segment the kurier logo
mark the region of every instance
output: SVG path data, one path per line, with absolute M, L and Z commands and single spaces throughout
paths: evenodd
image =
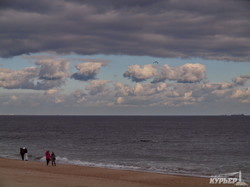
M 210 177 L 210 182 L 208 183 L 213 184 L 233 184 L 237 186 L 248 186 L 248 184 L 246 184 L 246 183 L 242 181 L 242 174 L 240 170 L 239 172 L 235 172 L 231 173 L 222 174 L 215 176 Z M 238 174 L 238 178 L 236 177 Z

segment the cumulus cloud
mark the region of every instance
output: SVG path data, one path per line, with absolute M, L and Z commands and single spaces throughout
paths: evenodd
M 143 66 L 137 65 L 133 65 L 129 66 L 127 71 L 123 74 L 124 77 L 128 77 L 129 78 L 133 80 L 131 81 L 139 82 L 144 81 L 151 78 L 155 75 L 157 74 L 157 70 L 155 66 L 150 64 L 148 65 Z
M 37 67 L 30 67 L 20 70 L 13 70 L 2 68 L 0 70 L 0 87 L 6 88 L 9 89 L 25 89 L 44 90 L 53 89 L 51 88 L 59 87 L 63 84 L 64 84 L 69 75 L 69 62 L 65 61 L 66 60 L 52 59 L 41 59 L 36 61 L 36 63 Z
M 131 89 L 129 85 L 125 85 L 119 82 L 116 82 L 114 85 L 116 89 L 117 95 L 120 96 L 127 96 L 131 94 Z
M 6 57 L 37 52 L 53 51 L 64 54 L 73 52 L 80 54 L 112 54 L 141 55 L 167 57 L 196 57 L 210 59 L 238 61 L 249 61 L 250 57 L 249 53 L 250 47 L 249 27 L 250 21 L 249 1 L 241 0 L 237 1 L 231 0 L 217 0 L 209 1 L 205 0 L 167 1 L 154 0 L 154 1 L 123 0 L 119 1 L 107 0 L 104 3 L 96 0 L 86 0 L 82 1 L 76 0 L 55 0 L 51 1 L 47 0 L 39 0 L 39 2 L 31 0 L 19 1 L 21 0 L 3 0 L 0 7 L 1 11 L 0 25 L 1 31 L 0 56 Z
M 15 95 L 13 95 L 10 97 L 12 101 L 15 101 L 19 98 Z
M 193 104 L 198 101 L 195 97 L 195 90 L 198 90 L 195 87 L 191 88 L 187 86 L 185 85 L 187 84 L 182 85 L 178 85 L 181 83 L 170 84 L 164 83 L 157 83 L 153 84 L 149 83 L 146 84 L 138 83 L 133 86 L 124 85 L 120 83 L 115 83 L 116 88 L 117 98 L 116 103 L 120 105 L 124 105 L 126 106 L 130 105 L 135 106 L 167 106 L 165 105 L 172 106 L 179 106 Z
M 56 89 L 50 89 L 46 91 L 45 94 L 46 95 L 54 95 L 59 92 L 58 91 L 57 89 Z
M 37 63 L 35 64 L 40 66 L 39 71 L 39 79 L 44 80 L 62 80 L 66 79 L 69 75 L 69 71 L 68 73 L 70 63 L 63 59 L 42 59 L 35 62 Z
M 250 75 L 244 75 L 237 77 L 233 79 L 233 82 L 237 85 L 243 85 L 250 79 Z
M 163 82 L 153 83 L 137 83 L 133 86 L 117 82 L 113 85 L 115 86 L 116 99 L 115 103 L 120 105 L 127 106 L 160 106 L 179 107 L 189 105 L 195 105 L 211 103 L 222 101 L 228 102 L 233 99 L 237 100 L 243 103 L 247 103 L 250 98 L 249 91 L 248 89 L 236 89 L 234 83 L 226 82 L 218 83 L 202 82 L 198 82 L 195 84 L 190 83 L 174 82 L 167 83 Z
M 97 94 L 101 95 L 104 94 L 109 91 L 109 88 L 107 87 L 107 83 L 111 82 L 108 80 L 92 80 L 91 82 L 90 80 L 88 87 L 87 85 L 85 89 L 89 92 L 90 95 L 99 95 Z
M 34 87 L 34 80 L 38 75 L 39 69 L 35 67 L 31 67 L 21 70 L 16 70 L 16 71 L 8 69 L 2 68 L 0 68 L 0 87 L 6 88 L 9 89 L 14 89 L 18 88 L 23 89 L 33 89 Z
M 234 91 L 233 96 L 232 94 L 232 98 L 243 98 L 250 97 L 250 88 L 246 88 L 245 90 L 238 89 Z
M 79 107 L 119 107 L 123 108 L 130 107 L 159 107 L 177 109 L 184 106 L 203 106 L 209 104 L 214 104 L 220 102 L 232 101 L 246 104 L 250 103 L 250 95 L 249 88 L 242 88 L 234 86 L 234 83 L 224 82 L 220 83 L 198 82 L 196 84 L 190 83 L 172 82 L 144 83 L 138 82 L 134 84 L 126 84 L 119 82 L 114 82 L 107 80 L 93 80 L 88 81 L 88 85 L 83 85 L 82 90 L 79 89 L 71 93 L 65 94 L 61 93 L 58 89 L 52 88 L 47 90 L 42 94 L 32 95 L 32 102 L 30 99 L 28 104 L 33 107 L 47 104 L 46 105 L 52 106 L 53 103 L 57 105 L 70 107 L 79 109 Z M 13 95 L 6 97 L 9 101 L 8 102 L 1 98 L 1 101 L 5 106 L 12 105 L 17 102 L 22 105 L 28 97 L 27 95 Z
M 98 74 L 101 67 L 105 66 L 105 64 L 104 63 L 100 63 L 96 62 L 95 63 L 89 62 L 85 63 L 83 63 L 75 65 L 75 66 L 78 71 L 79 72 L 77 72 L 73 74 L 72 74 L 71 78 L 78 80 L 86 81 L 89 80 L 95 79 L 97 75 Z
M 36 61 L 36 65 L 40 66 L 39 68 L 38 81 L 35 89 L 38 89 L 45 90 L 57 87 L 59 87 L 64 84 L 66 80 L 69 76 L 69 67 L 70 63 L 64 59 L 50 58 L 46 59 L 41 59 Z
M 117 104 L 123 104 L 124 102 L 124 98 L 122 97 L 118 97 L 116 101 Z
M 200 64 L 185 64 L 181 66 L 171 67 L 169 65 L 165 64 L 161 67 L 156 68 L 156 66 L 150 64 L 148 65 L 143 66 L 135 65 L 129 66 L 128 70 L 124 73 L 124 77 L 127 77 L 131 79 L 136 82 L 141 82 L 151 78 L 153 78 L 152 84 L 153 83 L 163 82 L 166 80 L 190 83 L 199 82 L 206 78 L 206 69 L 204 65 Z
M 161 69 L 161 71 L 158 76 L 157 75 L 153 81 L 154 82 L 161 82 L 167 80 L 175 81 L 180 82 L 187 82 L 191 83 L 198 82 L 202 81 L 206 76 L 206 69 L 204 65 L 200 64 L 185 64 L 181 66 L 177 67 L 171 67 L 165 64 Z
M 87 94 L 83 91 L 81 90 L 77 90 L 72 93 L 72 94 L 74 98 L 75 98 L 77 103 L 80 104 L 78 103 L 82 103 L 88 100 L 86 98 Z

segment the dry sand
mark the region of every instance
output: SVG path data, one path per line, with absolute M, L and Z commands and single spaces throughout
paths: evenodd
M 120 170 L 100 168 L 58 164 L 56 167 L 48 166 L 45 163 L 28 161 L 23 161 L 7 159 L 0 159 L 0 187 L 214 187 L 218 186 L 223 187 L 232 187 L 235 185 L 221 185 L 209 184 L 209 178 L 189 177 L 144 172 Z

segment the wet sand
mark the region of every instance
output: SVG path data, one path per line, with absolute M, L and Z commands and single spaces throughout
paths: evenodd
M 184 176 L 179 176 L 163 174 L 145 172 L 121 170 L 101 168 L 58 164 L 56 167 L 48 166 L 44 163 L 38 162 L 4 159 L 0 158 L 0 187 L 169 187 L 217 187 L 215 186 L 231 187 L 235 185 L 209 184 L 209 178 L 192 177 Z

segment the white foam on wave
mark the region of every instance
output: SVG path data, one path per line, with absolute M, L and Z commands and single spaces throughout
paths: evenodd
M 126 170 L 138 171 L 149 172 L 165 174 L 177 175 L 184 176 L 204 177 L 208 178 L 211 176 L 209 175 L 204 173 L 204 174 L 198 172 L 193 172 L 190 170 L 186 171 L 177 167 L 178 168 L 169 167 L 171 168 L 169 168 L 165 166 L 159 167 L 151 165 L 146 167 L 144 166 L 146 165 L 140 167 L 138 166 L 126 165 L 110 163 L 99 162 L 92 162 L 79 160 L 69 159 L 67 157 L 63 157 L 57 156 L 56 159 L 56 163 L 57 163 L 82 166 L 94 167 L 105 168 L 117 169 Z M 45 162 L 46 159 L 44 155 L 40 160 L 41 161 Z M 244 180 L 248 182 L 250 180 Z
M 58 156 L 56 157 L 56 161 L 57 163 L 66 164 L 74 165 L 85 166 L 93 167 L 108 168 L 116 169 L 133 170 L 140 170 L 141 168 L 136 166 L 122 165 L 120 164 L 104 163 L 91 162 L 87 161 L 75 160 L 68 159 L 67 157 L 62 157 Z M 40 161 L 44 161 L 46 160 L 45 156 L 41 158 Z

